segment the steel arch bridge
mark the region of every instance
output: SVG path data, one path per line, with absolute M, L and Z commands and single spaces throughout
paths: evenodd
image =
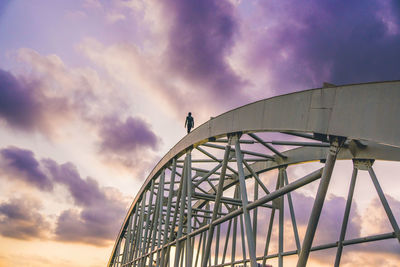
M 177 143 L 160 161 L 151 172 L 131 205 L 115 243 L 108 266 L 265 266 L 274 257 L 282 267 L 286 256 L 297 255 L 297 266 L 306 266 L 311 251 L 335 249 L 334 265 L 339 266 L 344 247 L 367 242 L 391 239 L 400 247 L 400 229 L 390 206 L 374 171 L 373 164 L 375 160 L 400 161 L 400 81 L 393 81 L 339 86 L 327 85 L 327 87 L 303 91 L 275 97 L 252 103 L 227 112 L 204 123 Z M 356 178 L 359 172 L 368 173 L 391 226 L 392 231 L 350 239 L 345 238 L 355 188 L 365 181 Z M 339 222 L 340 232 L 334 242 L 312 245 L 336 160 L 349 160 L 354 171 L 348 174 L 349 187 L 346 204 Z M 303 205 L 293 201 L 293 194 L 313 182 L 318 185 L 308 221 L 302 235 L 296 222 L 294 205 Z M 289 168 L 300 168 L 311 161 L 318 162 L 311 166 L 321 165 L 302 177 L 290 177 Z M 293 249 L 288 250 L 284 244 L 287 233 L 291 233 Z M 271 252 L 271 238 L 277 236 L 276 252 Z M 284 227 L 285 222 L 289 222 L 291 227 Z

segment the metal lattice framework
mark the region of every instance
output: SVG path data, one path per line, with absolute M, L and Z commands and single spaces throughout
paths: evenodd
M 306 266 L 311 251 L 336 248 L 335 266 L 339 266 L 343 248 L 351 245 L 387 239 L 400 240 L 400 230 L 373 168 L 374 160 L 400 161 L 400 81 L 340 86 L 308 90 L 263 100 L 232 110 L 210 120 L 197 128 L 174 146 L 160 161 L 151 172 L 132 204 L 124 221 L 107 266 L 253 266 L 266 265 L 268 259 L 277 258 L 279 266 L 283 266 L 284 257 L 298 254 L 297 266 Z M 390 232 L 350 239 L 345 238 L 357 175 L 359 171 L 368 172 L 392 228 Z M 353 161 L 353 173 L 348 175 L 350 182 L 340 233 L 335 242 L 313 245 L 314 238 L 336 159 Z M 305 232 L 301 236 L 296 222 L 295 205 L 292 195 L 312 182 L 319 183 Z M 288 177 L 289 168 L 298 168 L 311 161 L 320 162 L 321 167 L 302 177 Z M 286 250 L 284 244 L 285 236 L 289 230 L 284 228 L 287 207 L 286 219 L 291 223 L 290 231 L 293 238 L 294 249 Z M 277 252 L 270 252 L 271 237 L 278 236 Z

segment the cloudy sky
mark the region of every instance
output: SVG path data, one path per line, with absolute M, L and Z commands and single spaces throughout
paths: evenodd
M 191 110 L 198 125 L 223 112 L 253 101 L 277 95 L 321 86 L 323 82 L 341 84 L 400 79 L 400 2 L 395 0 L 357 0 L 347 1 L 309 0 L 305 2 L 290 0 L 161 0 L 34 0 L 0 0 L 0 266 L 104 266 L 108 260 L 114 240 L 130 203 L 152 167 L 185 133 L 183 126 L 186 113 Z M 399 250 L 387 249 L 386 266 L 396 266 L 400 261 L 396 254 Z M 400 196 L 396 189 L 388 197 L 392 205 L 400 207 Z M 379 203 L 375 197 L 363 207 L 367 212 Z M 372 228 L 379 219 L 379 214 L 373 214 L 370 224 Z M 332 195 L 330 199 L 337 203 L 345 199 Z M 310 201 L 306 196 L 298 195 L 306 201 Z

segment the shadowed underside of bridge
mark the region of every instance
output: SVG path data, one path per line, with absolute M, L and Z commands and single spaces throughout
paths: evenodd
M 175 145 L 160 161 L 151 172 L 132 204 L 124 221 L 113 249 L 108 266 L 248 266 L 267 265 L 270 259 L 276 258 L 279 266 L 283 266 L 285 257 L 296 256 L 298 266 L 306 266 L 311 251 L 335 249 L 335 266 L 339 266 L 344 247 L 363 243 L 389 239 L 397 240 L 396 245 L 400 245 L 400 231 L 394 215 L 373 168 L 374 160 L 400 161 L 400 81 L 349 85 L 308 90 L 258 101 L 227 112 L 201 125 Z M 365 181 L 358 180 L 356 185 L 357 175 L 362 171 L 369 175 L 392 231 L 349 239 L 346 234 L 354 190 Z M 325 226 L 318 223 L 336 160 L 352 161 L 353 171 L 347 175 L 349 183 L 347 201 L 339 220 L 340 230 L 336 241 L 313 245 L 316 230 Z M 317 188 L 306 227 L 303 232 L 298 229 L 294 206 L 301 207 L 303 203 L 295 203 L 292 195 L 311 183 L 316 183 Z M 309 173 L 299 177 L 288 175 L 289 171 L 298 168 Z M 277 236 L 276 252 L 271 252 L 271 238 Z M 312 161 L 321 163 L 311 165 L 314 169 L 302 168 L 306 163 Z M 292 249 L 288 249 L 287 237 L 290 231 Z

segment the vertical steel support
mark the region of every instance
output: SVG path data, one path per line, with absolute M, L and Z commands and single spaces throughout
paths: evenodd
M 138 218 L 140 217 L 138 213 L 139 213 L 138 211 L 139 207 L 139 203 L 137 203 L 136 206 L 135 211 L 134 209 L 135 218 L 134 220 L 132 234 L 131 245 L 130 249 L 128 253 L 128 262 L 132 261 L 133 255 L 136 248 L 134 247 L 136 244 L 135 240 L 137 237 L 137 233 L 139 229 L 138 224 Z
M 270 219 L 269 224 L 267 235 L 266 243 L 264 253 L 263 261 L 262 266 L 265 266 L 266 264 L 266 257 L 268 254 L 269 246 L 272 233 L 273 222 L 274 222 L 275 209 L 274 207 L 271 211 Z
M 202 234 L 201 232 L 202 238 L 201 237 L 202 241 L 200 246 L 199 244 L 199 253 L 201 256 L 199 260 L 200 265 L 201 267 L 201 265 L 204 260 L 204 256 L 205 246 L 207 238 L 207 233 L 205 230 Z M 201 224 L 205 225 L 205 218 L 203 218 L 203 223 Z
M 146 253 L 148 253 L 150 249 L 149 257 L 149 261 L 151 266 L 153 265 L 153 260 L 154 256 L 153 252 L 156 244 L 156 239 L 158 227 L 157 226 L 159 214 L 159 203 L 161 196 L 160 192 L 161 188 L 160 189 L 160 184 L 159 182 L 157 189 L 156 199 L 154 205 L 154 210 L 153 215 L 151 220 L 149 236 L 149 240 L 144 241 L 147 242 L 147 246 Z M 161 174 L 159 179 L 161 179 L 162 174 Z
M 133 220 L 133 215 L 131 214 L 129 218 L 129 219 L 126 231 L 127 233 L 126 235 L 124 247 L 122 259 L 122 264 L 125 264 L 127 261 L 127 257 L 129 250 L 131 235 L 131 231 Z
M 181 254 L 180 255 L 180 265 L 179 266 L 183 267 L 184 265 L 183 266 L 184 259 L 184 255 L 185 251 L 183 250 L 185 250 L 184 245 L 181 250 L 182 250 Z M 183 242 L 185 242 L 184 240 Z
M 257 228 L 258 212 L 258 208 L 255 208 L 253 211 L 253 227 L 254 241 L 256 245 L 257 243 Z M 258 187 L 259 185 L 257 181 L 255 179 L 254 181 L 254 200 L 255 202 L 258 198 Z
M 174 194 L 174 190 L 176 171 L 176 158 L 174 158 L 172 162 L 172 168 L 170 180 L 169 195 L 168 194 L 167 209 L 166 218 L 164 227 L 164 231 L 163 246 L 167 243 L 169 235 L 170 221 L 170 217 L 171 211 L 170 213 L 172 200 Z M 165 254 L 168 249 L 163 249 L 161 255 L 161 260 L 160 265 L 163 267 L 165 266 L 164 261 L 165 263 Z M 171 233 L 174 230 L 172 229 Z
M 186 156 L 184 165 L 183 170 L 183 174 L 181 178 L 183 182 L 182 185 L 182 190 L 180 202 L 179 215 L 179 220 L 177 238 L 178 239 L 182 237 L 183 224 L 184 218 L 185 207 L 187 186 L 187 182 L 185 182 L 185 178 L 187 174 L 187 165 L 188 157 Z M 182 243 L 177 241 L 176 246 L 175 256 L 174 263 L 174 267 L 178 267 L 179 266 L 179 262 Z
M 159 188 L 158 192 L 160 197 L 159 196 L 159 201 L 158 205 L 159 209 L 159 220 L 157 230 L 158 228 L 157 247 L 158 248 L 160 248 L 161 244 L 161 237 L 163 222 L 162 224 L 163 215 L 162 217 L 163 211 L 164 189 L 165 171 L 165 168 L 162 172 L 160 177 Z M 160 251 L 157 251 L 156 258 L 156 266 L 158 267 L 160 263 Z M 152 241 L 155 243 L 155 240 Z M 166 227 L 166 225 L 163 226 Z
M 148 239 L 149 228 L 150 220 L 150 215 L 152 207 L 153 198 L 154 192 L 155 181 L 153 178 L 151 185 L 149 201 L 148 205 L 146 221 L 146 225 L 144 237 L 143 242 L 141 239 L 141 241 L 143 244 L 142 250 L 142 254 L 140 255 L 145 255 L 146 250 L 147 248 L 146 243 Z M 141 261 L 140 266 L 144 267 L 146 265 L 147 257 L 143 257 Z M 143 212 L 145 211 L 144 209 Z
M 291 216 L 293 230 L 296 244 L 297 252 L 299 254 L 301 249 L 300 244 L 299 236 L 298 233 L 296 220 L 295 215 L 292 198 L 291 199 L 291 194 L 290 191 L 287 195 L 288 203 Z M 286 170 L 286 166 L 283 171 L 283 173 L 285 185 L 288 185 L 288 179 Z
M 284 237 L 284 195 L 282 195 L 279 199 L 278 201 L 279 205 L 279 235 L 278 254 L 278 265 L 279 267 L 283 267 L 283 263 Z M 278 176 L 279 182 L 279 188 L 282 188 L 284 185 L 284 180 L 283 173 L 284 169 L 280 167 L 279 172 L 279 178 Z
M 335 137 L 331 144 L 326 160 L 321 179 L 316 196 L 312 210 L 309 220 L 306 232 L 303 242 L 297 265 L 297 267 L 302 267 L 306 266 L 310 251 L 321 212 L 331 177 L 335 163 L 337 154 L 340 148 L 339 139 Z
M 186 171 L 187 193 L 187 229 L 186 233 L 187 237 L 186 242 L 186 267 L 192 267 L 192 252 L 191 241 L 189 237 L 189 235 L 192 231 L 192 224 L 191 226 L 192 220 L 192 184 L 191 171 L 192 173 L 191 164 L 191 151 L 188 151 L 187 154 Z
M 154 254 L 153 252 L 155 248 L 156 244 L 157 231 L 161 231 L 161 228 L 157 228 L 157 224 L 162 213 L 162 206 L 163 190 L 164 188 L 160 186 L 162 182 L 160 181 L 164 179 L 165 172 L 163 171 L 160 176 L 159 181 L 156 200 L 154 210 L 154 214 L 151 225 L 151 240 L 149 240 L 150 254 L 149 253 L 150 264 L 152 267 L 153 263 Z M 161 208 L 160 210 L 160 206 L 161 204 Z M 151 242 L 151 246 L 150 248 L 150 244 Z
M 203 234 L 200 234 L 198 244 L 196 255 L 195 266 L 197 267 L 199 257 L 200 253 L 201 246 L 203 237 Z
M 212 223 L 214 221 L 217 219 L 218 211 L 220 206 L 220 202 L 223 192 L 223 187 L 226 171 L 229 158 L 230 149 L 231 147 L 229 143 L 225 148 L 224 157 L 223 159 L 221 171 L 218 183 L 218 189 L 217 187 L 216 197 L 213 210 L 211 221 L 210 223 L 208 232 L 208 236 L 204 253 L 204 259 L 201 266 L 206 267 L 207 265 L 207 259 L 209 258 L 214 231 L 214 227 Z
M 243 266 L 246 267 L 247 265 L 245 261 L 247 258 L 246 251 L 246 247 L 245 243 L 246 243 L 245 239 L 244 226 L 243 219 L 243 215 L 242 213 L 239 217 L 240 227 L 241 242 L 242 248 L 242 257 L 244 262 Z
M 199 223 L 197 216 L 197 212 L 194 212 L 193 215 L 194 218 L 193 223 L 193 228 L 195 229 L 199 228 L 200 221 Z M 194 256 L 195 242 L 195 236 L 196 238 L 195 234 L 192 238 L 191 236 L 191 247 L 192 249 L 191 256 L 192 260 Z
M 220 241 L 220 237 L 221 225 L 219 224 L 217 226 L 216 245 L 215 248 L 215 253 L 214 257 L 215 255 L 214 265 L 217 265 L 218 263 L 219 251 Z M 221 212 L 221 205 L 219 208 L 219 212 Z
M 397 238 L 400 243 L 400 230 L 398 225 L 389 205 L 381 187 L 376 176 L 374 171 L 372 167 L 369 167 L 368 170 L 369 173 L 377 192 L 379 196 L 381 202 L 383 206 Z
M 175 237 L 175 231 L 176 221 L 178 217 L 178 212 L 180 212 L 180 204 L 183 191 L 184 187 L 184 180 L 182 177 L 184 177 L 182 174 L 180 181 L 177 196 L 175 206 L 174 214 L 172 222 L 172 227 L 171 232 L 169 236 L 169 242 L 172 242 Z M 169 258 L 171 247 L 172 246 L 168 246 L 166 255 L 167 259 L 166 260 L 168 264 L 169 262 Z M 184 168 L 183 171 L 184 173 Z
M 338 243 L 338 247 L 335 260 L 335 265 L 333 266 L 337 267 L 339 266 L 343 248 L 343 241 L 344 241 L 347 228 L 348 221 L 351 208 L 352 201 L 355 187 L 357 174 L 358 171 L 357 168 L 353 167 L 353 171 L 351 180 L 347 199 L 346 204 L 345 211 L 342 223 L 340 237 Z
M 229 238 L 232 225 L 232 219 L 230 219 L 229 222 L 227 232 L 225 239 L 224 249 L 223 253 L 222 262 L 223 265 L 225 263 L 225 259 L 226 255 L 229 242 Z
M 201 261 L 202 263 L 205 259 L 204 254 L 206 244 L 207 236 L 207 231 L 205 231 L 201 234 L 203 235 L 203 239 L 204 241 L 202 242 L 201 253 L 202 251 L 201 256 Z M 205 219 L 204 220 L 205 222 Z
M 201 262 L 205 261 L 204 260 L 204 252 L 206 248 L 206 242 L 208 234 L 208 233 L 209 232 L 205 231 L 203 232 L 204 236 L 203 240 L 204 240 L 202 247 L 202 260 Z M 205 207 L 205 210 L 208 211 L 210 211 L 210 205 L 208 201 Z M 209 223 L 210 223 L 208 219 L 206 218 L 205 217 L 203 221 L 204 225 L 205 225 Z M 209 265 L 211 265 L 210 260 L 210 256 L 209 259 Z
M 274 222 L 274 218 L 276 209 L 274 206 L 271 211 L 269 225 L 266 242 L 264 253 L 263 261 L 262 266 L 265 266 L 266 264 L 266 257 L 268 254 L 270 241 L 272 233 L 273 224 Z M 279 187 L 280 185 L 279 176 L 276 183 L 275 192 Z
M 116 251 L 115 258 L 116 256 L 116 262 L 115 260 L 114 265 L 116 264 L 116 266 L 118 266 L 120 262 L 119 257 L 120 259 L 120 254 L 121 240 L 119 240 Z
M 236 157 L 238 169 L 240 190 L 242 201 L 242 205 L 246 231 L 246 236 L 248 245 L 248 249 L 250 256 L 251 267 L 257 267 L 256 255 L 255 250 L 255 244 L 254 239 L 249 212 L 247 208 L 248 202 L 246 187 L 245 180 L 243 165 L 242 161 L 243 157 L 241 152 L 239 139 L 240 138 L 236 137 L 235 148 Z
M 139 230 L 138 235 L 139 233 L 139 237 L 136 242 L 137 242 L 134 258 L 137 258 L 138 255 L 140 255 L 140 253 L 142 245 L 142 238 L 144 222 L 145 204 L 146 200 L 146 196 L 147 192 L 143 193 L 143 194 L 140 212 L 140 217 Z M 135 260 L 134 266 L 136 267 L 138 262 L 136 261 Z
M 232 267 L 236 266 L 232 263 L 235 261 L 236 257 L 236 244 L 237 230 L 238 218 L 236 215 L 233 220 L 233 232 L 232 241 L 231 258 L 231 267 Z M 236 186 L 236 190 L 237 192 L 237 188 Z M 236 195 L 235 193 L 235 197 L 236 199 Z

